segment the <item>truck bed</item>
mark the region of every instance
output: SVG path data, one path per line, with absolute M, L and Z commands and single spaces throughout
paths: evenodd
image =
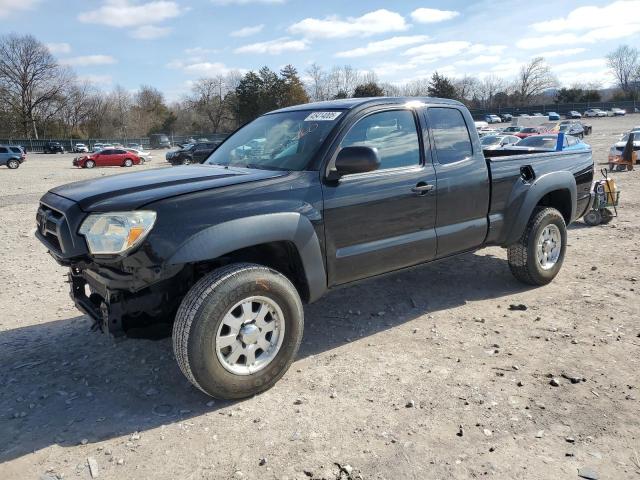
M 567 223 L 581 217 L 589 206 L 591 185 L 593 180 L 594 166 L 591 151 L 581 151 L 553 152 L 544 151 L 532 153 L 527 151 L 505 149 L 484 152 L 490 176 L 491 184 L 490 204 L 488 213 L 489 229 L 486 243 L 502 245 L 515 241 L 509 234 L 517 220 L 518 208 L 512 208 L 524 202 L 528 190 L 536 188 L 545 180 L 545 175 L 553 173 L 566 172 L 565 176 L 573 176 L 576 187 L 575 197 L 576 201 L 574 212 L 563 212 Z M 573 195 L 573 191 L 566 194 Z

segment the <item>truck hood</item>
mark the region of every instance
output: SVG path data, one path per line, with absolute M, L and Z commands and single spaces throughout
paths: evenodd
M 154 169 L 131 173 L 108 176 L 101 178 L 72 183 L 53 188 L 50 192 L 78 203 L 83 211 L 110 211 L 134 209 L 158 200 L 184 194 L 287 175 L 289 172 L 243 168 L 230 168 L 213 165 L 189 165 L 175 167 Z

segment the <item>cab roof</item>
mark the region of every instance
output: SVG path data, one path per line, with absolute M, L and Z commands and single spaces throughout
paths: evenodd
M 459 106 L 463 106 L 463 104 L 455 100 L 430 97 L 368 97 L 366 98 L 350 98 L 316 102 L 309 103 L 292 106 L 276 110 L 268 113 L 276 113 L 296 111 L 315 110 L 327 109 L 330 110 L 350 110 L 364 106 L 385 105 L 402 105 L 411 102 L 421 102 L 427 104 L 446 104 Z

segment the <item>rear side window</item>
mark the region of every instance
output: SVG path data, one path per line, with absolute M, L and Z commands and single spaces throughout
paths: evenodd
M 473 151 L 469 134 L 464 118 L 458 109 L 437 107 L 428 109 L 428 115 L 431 128 L 434 138 L 438 162 L 442 164 L 447 164 L 456 162 L 472 156 Z
M 9 153 L 8 149 L 5 147 L 0 147 L 0 154 L 7 153 Z
M 341 148 L 349 146 L 365 146 L 377 149 L 381 164 L 379 170 L 385 169 L 416 166 L 420 164 L 420 145 L 414 117 L 412 112 L 407 110 L 394 110 L 375 113 L 363 118 L 353 125 L 341 142 Z

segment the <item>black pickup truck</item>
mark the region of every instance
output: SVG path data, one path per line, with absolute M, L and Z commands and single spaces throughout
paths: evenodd
M 201 164 L 117 175 L 56 187 L 42 197 L 37 216 L 37 236 L 59 263 L 70 268 L 71 295 L 77 307 L 93 319 L 95 327 L 117 336 L 141 325 L 173 323 L 174 354 L 187 379 L 207 394 L 222 398 L 241 398 L 269 389 L 285 372 L 295 357 L 303 334 L 303 304 L 320 299 L 330 288 L 492 245 L 507 247 L 509 267 L 517 279 L 531 285 L 547 285 L 561 269 L 567 244 L 567 224 L 584 214 L 590 202 L 593 163 L 590 150 L 571 152 L 482 151 L 471 115 L 460 102 L 430 98 L 377 98 L 340 100 L 296 106 L 265 114 L 232 134 Z

